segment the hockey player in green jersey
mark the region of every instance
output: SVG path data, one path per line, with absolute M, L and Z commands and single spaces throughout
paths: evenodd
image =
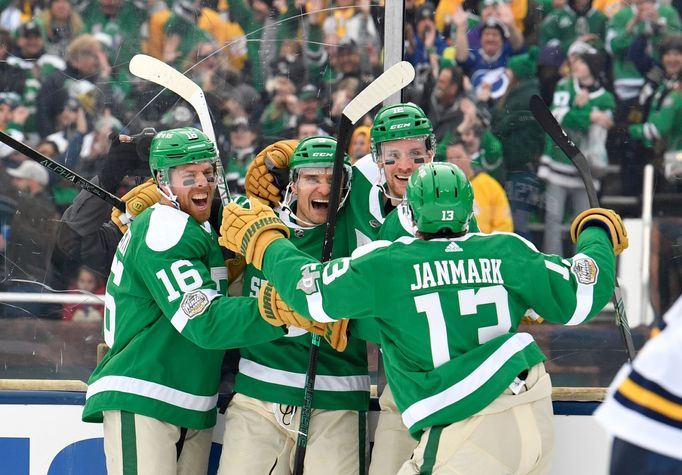
M 283 467 L 282 474 L 292 471 L 306 375 L 312 335 L 304 329 L 291 327 L 287 336 L 272 342 L 243 347 L 234 389 L 236 393 L 228 407 L 219 474 L 266 474 L 274 467 Z M 370 380 L 368 373 L 366 342 L 351 335 L 346 337 L 346 322 L 339 322 L 331 335 L 331 342 L 341 353 L 322 341 L 317 362 L 317 373 L 306 458 L 306 474 L 346 475 L 364 474 L 367 448 L 366 433 L 366 413 L 369 403 Z M 295 247 L 310 255 L 319 257 L 322 253 L 336 143 L 332 137 L 313 136 L 301 140 L 291 154 L 287 143 L 276 142 L 264 151 L 289 154 L 290 179 L 282 205 L 275 208 L 275 212 L 290 230 L 290 240 Z M 350 189 L 351 167 L 346 163 L 334 247 L 333 258 L 350 255 L 345 232 L 346 209 L 343 205 Z M 266 282 L 261 271 L 252 264 L 245 268 L 243 295 L 258 297 Z
M 141 213 L 130 226 L 118 245 L 108 281 L 105 303 L 104 338 L 110 349 L 90 376 L 83 417 L 86 422 L 104 422 L 104 446 L 109 474 L 206 473 L 216 410 L 224 349 L 267 342 L 282 336 L 286 332 L 262 322 L 256 298 L 226 298 L 227 273 L 215 231 L 207 221 L 215 188 L 215 147 L 204 133 L 194 128 L 180 128 L 157 133 L 152 142 L 149 163 L 151 173 L 162 196 L 161 201 Z M 272 223 L 261 229 L 276 228 L 286 235 L 289 229 L 282 224 Z
M 406 194 L 419 235 L 390 242 L 381 240 L 355 251 L 352 256 L 321 264 L 286 241 L 268 236 L 264 254 L 246 256 L 261 265 L 273 298 L 281 298 L 308 319 L 327 322 L 342 318 L 375 318 L 379 326 L 387 374 L 404 421 L 413 436 L 421 440 L 411 459 L 403 465 L 400 474 L 433 473 L 548 473 L 553 447 L 551 396 L 551 383 L 542 363 L 545 358 L 530 334 L 516 332 L 522 316 L 530 307 L 550 321 L 568 325 L 583 323 L 596 315 L 610 299 L 615 283 L 615 256 L 628 247 L 627 234 L 617 213 L 595 207 L 580 214 L 572 224 L 571 235 L 577 242 L 577 254 L 571 258 L 541 254 L 529 241 L 510 233 L 483 234 L 466 232 L 473 205 L 472 189 L 460 169 L 449 163 L 425 164 L 411 176 Z M 230 204 L 224 210 L 220 242 L 231 249 L 262 247 L 248 235 L 253 221 L 268 213 L 261 205 L 249 211 Z M 295 318 L 268 319 L 272 324 L 295 324 Z M 300 275 L 292 280 L 292 269 Z

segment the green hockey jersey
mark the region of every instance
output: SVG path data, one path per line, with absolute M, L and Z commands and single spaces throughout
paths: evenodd
M 653 98 L 649 114 L 644 124 L 634 124 L 629 127 L 632 138 L 644 141 L 647 146 L 652 146 L 658 141 L 663 142 L 666 151 L 677 151 L 682 150 L 682 88 L 678 81 L 665 81 L 657 90 Z
M 260 317 L 256 298 L 226 297 L 227 273 L 215 232 L 208 223 L 199 224 L 187 214 L 169 206 L 158 204 L 140 213 L 118 245 L 107 284 L 105 303 L 104 338 L 110 349 L 91 375 L 83 415 L 85 422 L 101 422 L 104 410 L 121 410 L 148 416 L 174 425 L 195 429 L 205 429 L 214 426 L 224 349 L 271 341 L 284 335 L 284 329 L 269 325 Z
M 585 322 L 597 314 L 608 301 L 614 289 L 615 259 L 608 235 L 601 228 L 589 227 L 579 235 L 576 255 L 569 259 L 540 253 L 530 242 L 513 233 L 469 234 L 459 238 L 424 240 L 406 237 L 393 242 L 379 241 L 358 249 L 351 257 L 338 259 L 322 265 L 284 240 L 275 241 L 266 251 L 263 270 L 268 279 L 295 310 L 308 318 L 324 322 L 346 317 L 359 319 L 373 317 L 378 321 L 387 377 L 404 422 L 413 436 L 418 437 L 421 430 L 436 425 L 447 425 L 467 418 L 485 408 L 505 390 L 519 373 L 546 359 L 530 334 L 516 332 L 522 317 L 531 308 L 550 322 L 574 325 Z
M 235 391 L 260 400 L 298 406 L 303 404 L 305 380 L 311 343 L 311 335 L 304 330 L 290 327 L 287 336 L 272 342 L 242 348 L 239 369 L 235 382 Z M 318 358 L 313 408 L 333 410 L 368 410 L 370 383 L 368 370 L 366 342 L 350 335 L 345 352 L 338 352 L 325 342 L 321 342 Z M 291 233 L 290 241 L 300 250 L 319 259 L 321 255 L 324 240 L 325 226 L 302 227 L 293 222 L 288 212 L 277 207 L 275 211 L 290 229 Z M 333 257 L 349 256 L 345 231 L 346 217 L 345 208 L 341 208 L 337 219 Z M 261 272 L 249 264 L 244 273 L 244 295 L 257 297 L 264 278 Z
M 571 139 L 587 154 L 589 147 L 587 143 L 591 125 L 590 114 L 594 109 L 613 115 L 615 108 L 615 96 L 602 87 L 590 92 L 588 101 L 580 107 L 575 104 L 575 99 L 580 87 L 576 79 L 570 78 L 564 78 L 558 84 L 555 91 L 551 108 L 553 114 Z M 548 181 L 565 187 L 578 188 L 583 188 L 584 185 L 575 166 L 567 155 L 563 153 L 550 137 L 546 134 L 545 147 L 538 171 L 538 176 Z M 602 128 L 603 141 L 605 146 L 607 131 Z M 595 180 L 594 185 L 599 190 L 599 182 Z

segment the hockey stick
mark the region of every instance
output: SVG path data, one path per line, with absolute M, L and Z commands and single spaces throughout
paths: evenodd
M 0 141 L 29 158 L 35 161 L 41 165 L 82 189 L 91 193 L 100 198 L 109 204 L 124 212 L 127 210 L 125 204 L 121 199 L 62 165 L 58 163 L 31 147 L 15 139 L 4 132 L 0 132 Z
M 138 77 L 155 83 L 175 93 L 191 105 L 197 113 L 203 131 L 215 145 L 217 154 L 217 145 L 213 126 L 203 90 L 195 83 L 179 71 L 154 57 L 142 54 L 136 54 L 129 63 L 129 69 L 132 74 Z M 232 200 L 225 180 L 223 167 L 220 158 L 216 161 L 217 181 L 217 187 L 223 205 L 227 204 Z
M 321 262 L 330 260 L 333 249 L 334 235 L 341 190 L 344 158 L 352 132 L 353 125 L 376 106 L 394 93 L 398 92 L 406 86 L 414 79 L 415 73 L 414 69 L 409 62 L 403 61 L 392 66 L 370 84 L 362 91 L 344 108 L 339 124 L 337 134 L 337 140 L 325 233 Z M 304 389 L 304 403 L 302 408 L 294 462 L 294 475 L 302 475 L 308 436 L 316 374 L 317 361 L 321 339 L 319 335 L 313 334 Z
M 533 95 L 530 100 L 529 107 L 536 120 L 559 148 L 569 157 L 576 167 L 586 189 L 590 207 L 600 207 L 599 202 L 592 178 L 587 159 L 575 144 L 567 135 L 549 109 L 539 96 Z M 619 329 L 627 351 L 628 358 L 631 362 L 636 354 L 629 325 L 625 311 L 618 279 L 616 277 L 613 298 L 613 303 L 616 315 L 616 323 Z

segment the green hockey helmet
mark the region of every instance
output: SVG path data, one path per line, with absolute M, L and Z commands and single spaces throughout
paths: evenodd
M 152 176 L 158 186 L 170 184 L 169 170 L 182 165 L 204 162 L 210 162 L 214 167 L 218 156 L 215 146 L 205 133 L 194 127 L 184 127 L 158 132 L 153 138 L 150 146 L 149 163 Z
M 380 155 L 380 143 L 401 139 L 424 137 L 427 150 L 435 150 L 435 139 L 432 124 L 422 109 L 414 103 L 403 103 L 401 104 L 395 104 L 382 107 L 376 115 L 370 133 L 370 145 L 372 156 L 375 161 L 379 161 Z
M 311 136 L 303 139 L 297 145 L 289 163 L 290 175 L 290 181 L 295 182 L 298 177 L 298 173 L 301 168 L 330 168 L 334 166 L 335 157 L 337 142 L 334 138 L 327 136 Z M 348 154 L 344 154 L 344 186 L 350 186 L 350 159 Z
M 447 162 L 426 163 L 412 173 L 408 182 L 406 195 L 417 229 L 422 232 L 433 233 L 446 229 L 454 233 L 466 231 L 473 213 L 473 191 L 469 181 L 461 169 L 455 165 Z

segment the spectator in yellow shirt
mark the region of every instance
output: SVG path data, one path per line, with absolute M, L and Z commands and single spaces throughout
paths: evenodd
M 513 232 L 513 225 L 510 206 L 504 189 L 497 180 L 485 172 L 476 170 L 472 164 L 471 155 L 467 152 L 465 143 L 459 138 L 455 138 L 448 143 L 446 150 L 446 160 L 460 167 L 470 181 L 474 192 L 474 212 L 481 232 L 490 233 L 496 231 Z

